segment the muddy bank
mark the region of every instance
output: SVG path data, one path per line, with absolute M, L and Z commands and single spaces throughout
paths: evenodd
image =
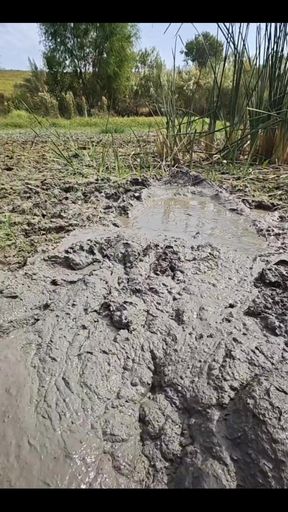
M 16 272 L 2 272 L 0 290 L 1 327 L 0 360 L 0 487 L 193 487 L 287 487 L 288 478 L 287 447 L 288 417 L 287 276 L 285 240 L 282 235 L 277 240 L 275 218 L 257 218 L 248 208 L 240 211 L 235 201 L 224 208 L 221 197 L 206 182 L 175 189 L 171 186 L 153 187 L 141 194 L 143 201 L 132 210 L 126 220 L 114 214 L 96 228 L 75 231 L 56 248 L 28 260 L 26 266 Z M 274 323 L 275 329 L 267 328 L 267 315 Z M 268 230 L 276 236 L 268 239 Z
M 0 269 L 18 268 L 26 264 L 27 258 L 35 254 L 40 247 L 55 245 L 68 233 L 79 227 L 84 227 L 102 222 L 110 215 L 127 213 L 136 198 L 147 185 L 129 184 L 130 178 L 143 179 L 153 182 L 166 176 L 168 171 L 167 166 L 157 152 L 157 137 L 153 134 L 141 134 L 141 137 L 130 134 L 96 134 L 92 131 L 80 132 L 62 132 L 55 134 L 53 130 L 46 130 L 37 137 L 31 132 L 21 132 L 13 131 L 0 134 Z M 238 170 L 232 166 L 217 163 L 209 165 L 194 162 L 193 166 L 199 175 L 191 179 L 188 174 L 176 172 L 177 182 L 185 186 L 200 183 L 205 177 L 225 188 L 249 208 L 282 209 L 287 220 L 288 173 L 286 168 L 280 168 L 252 169 L 248 171 L 241 166 Z M 54 151 L 58 148 L 66 158 L 60 158 Z M 173 171 L 168 181 L 175 182 Z M 227 194 L 226 201 L 231 197 Z
M 152 173 L 148 171 L 137 146 L 135 137 L 124 135 L 113 135 L 113 149 L 110 135 L 97 135 L 88 132 L 84 133 L 62 133 L 56 138 L 44 133 L 37 137 L 30 133 L 0 133 L 0 268 L 18 268 L 26 263 L 28 257 L 36 253 L 39 247 L 48 246 L 56 243 L 68 233 L 79 227 L 97 223 L 115 209 L 119 214 L 128 210 L 130 191 L 133 200 L 142 187 L 137 186 L 136 181 L 142 181 L 137 176 L 143 176 L 143 182 Z M 156 157 L 149 154 L 154 151 L 153 140 L 147 135 L 141 135 L 141 143 L 145 149 L 145 155 L 152 160 Z M 56 156 L 54 142 L 67 160 Z M 121 168 L 116 166 L 115 150 L 121 162 Z M 132 178 L 131 186 L 127 182 Z

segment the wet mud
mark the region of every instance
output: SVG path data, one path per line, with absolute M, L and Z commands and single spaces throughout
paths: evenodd
M 111 189 L 111 211 L 97 225 L 72 232 L 55 248 L 40 252 L 17 271 L 0 271 L 0 487 L 183 488 L 288 487 L 288 358 L 287 335 L 288 264 L 285 220 L 270 212 L 259 213 L 232 199 L 208 183 L 194 177 L 184 183 L 176 176 L 165 182 L 150 185 L 137 183 L 136 197 L 114 197 Z M 113 206 L 115 199 L 127 207 L 121 212 Z

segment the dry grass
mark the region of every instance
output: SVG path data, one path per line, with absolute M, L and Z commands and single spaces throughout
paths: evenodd
M 30 71 L 5 70 L 0 70 L 0 93 L 4 93 L 5 96 L 11 96 L 15 85 L 21 83 L 30 74 Z

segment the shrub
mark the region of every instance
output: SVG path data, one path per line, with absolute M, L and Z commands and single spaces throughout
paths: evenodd
M 87 117 L 87 103 L 84 96 L 83 96 L 76 98 L 75 103 L 78 115 L 82 117 Z
M 72 92 L 68 91 L 65 95 L 63 92 L 60 96 L 58 103 L 59 112 L 61 116 L 67 119 L 72 119 L 77 113 L 77 111 L 74 97 Z
M 6 117 L 2 118 L 2 122 L 4 123 L 6 128 L 27 128 L 27 126 L 32 126 L 35 121 L 32 115 L 27 112 L 28 111 L 18 110 L 12 110 Z
M 6 101 L 5 103 L 5 97 L 3 93 L 0 93 L 0 115 L 2 115 L 6 113 L 5 110 Z
M 34 108 L 31 109 L 33 112 L 41 116 L 46 117 L 50 117 L 55 118 L 59 117 L 59 113 L 57 100 L 48 93 L 39 93 L 36 97 L 32 99 L 32 103 Z

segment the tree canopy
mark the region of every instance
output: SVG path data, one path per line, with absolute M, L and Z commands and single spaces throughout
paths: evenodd
M 138 28 L 136 24 L 130 23 L 41 23 L 40 29 L 44 46 L 44 59 L 48 72 L 48 86 L 51 93 L 58 97 L 70 90 L 76 95 L 85 97 L 89 107 L 93 108 L 102 96 L 106 97 L 111 107 L 115 104 L 118 98 L 123 96 L 128 88 L 135 60 L 134 44 L 138 37 Z
M 186 42 L 185 49 L 181 52 L 184 54 L 187 64 L 189 61 L 193 64 L 195 64 L 200 68 L 204 68 L 208 66 L 209 61 L 216 62 L 222 61 L 223 54 L 223 50 L 224 46 L 222 41 L 218 40 L 214 35 L 206 31 L 196 35 L 193 39 Z

